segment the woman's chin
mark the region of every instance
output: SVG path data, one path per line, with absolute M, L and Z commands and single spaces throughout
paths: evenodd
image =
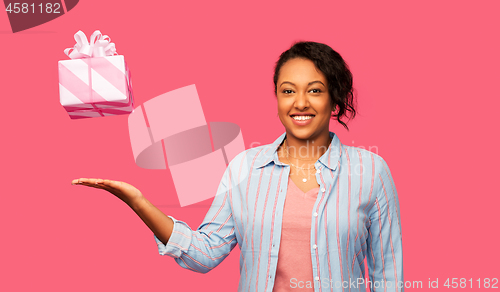
M 292 135 L 295 139 L 304 140 L 310 140 L 313 136 L 314 132 L 309 129 L 302 129 L 290 128 L 292 129 L 288 129 L 287 132 L 291 137 Z

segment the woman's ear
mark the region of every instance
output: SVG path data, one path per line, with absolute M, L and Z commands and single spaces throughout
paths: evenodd
M 333 116 L 335 114 L 337 110 L 337 106 L 336 105 L 332 105 L 332 110 L 331 108 L 332 114 Z

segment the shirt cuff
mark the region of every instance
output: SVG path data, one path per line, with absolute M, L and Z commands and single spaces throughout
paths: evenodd
M 167 255 L 175 258 L 179 258 L 181 256 L 182 252 L 186 252 L 189 248 L 191 241 L 192 231 L 187 224 L 172 217 L 168 216 L 170 218 L 174 221 L 174 225 L 172 233 L 166 245 L 164 244 L 153 234 L 158 247 L 159 255 Z

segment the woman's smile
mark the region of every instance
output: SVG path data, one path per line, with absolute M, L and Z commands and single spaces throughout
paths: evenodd
M 295 125 L 300 126 L 304 126 L 310 124 L 314 116 L 313 114 L 305 113 L 302 113 L 298 114 L 294 114 L 290 115 Z

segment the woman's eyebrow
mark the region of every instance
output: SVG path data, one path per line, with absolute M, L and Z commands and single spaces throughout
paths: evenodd
M 309 86 L 315 83 L 319 83 L 323 85 L 324 86 L 325 86 L 321 81 L 317 80 L 315 81 L 309 82 L 308 85 Z M 281 83 L 280 88 L 283 84 L 287 83 L 292 85 L 295 86 L 295 84 L 289 81 L 285 81 Z

